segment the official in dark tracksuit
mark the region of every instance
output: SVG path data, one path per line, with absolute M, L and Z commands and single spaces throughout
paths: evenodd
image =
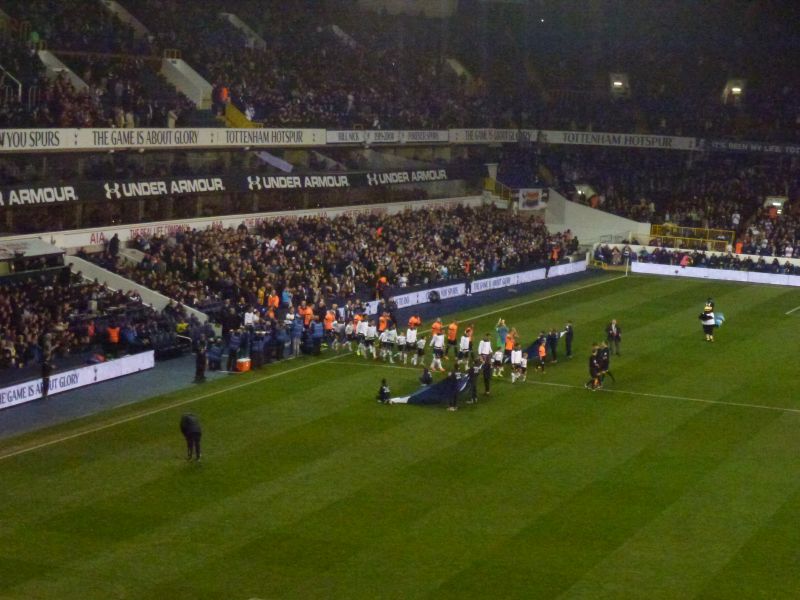
M 458 373 L 455 367 L 454 367 L 448 378 L 451 387 L 450 390 L 451 394 L 449 402 L 448 411 L 456 411 L 458 407 L 457 408 L 458 390 Z
M 481 366 L 472 364 L 474 365 L 469 366 L 468 369 L 467 375 L 469 379 L 470 397 L 470 403 L 476 403 L 478 399 L 477 383 L 478 379 L 478 372 Z
M 228 345 L 228 352 L 227 369 L 230 373 L 236 370 L 239 351 L 241 344 L 241 336 L 239 330 L 234 330 L 230 333 Z
M 546 344 L 547 348 L 550 353 L 551 357 L 551 362 L 556 363 L 557 361 L 557 350 L 559 335 L 557 331 L 553 327 L 546 337 Z
M 568 321 L 563 332 L 565 340 L 566 354 L 567 358 L 572 358 L 572 345 L 574 333 L 572 322 Z
M 191 460 L 193 455 L 198 462 L 201 457 L 201 451 L 200 444 L 202 433 L 201 425 L 197 416 L 191 413 L 187 413 L 181 416 L 180 425 L 180 429 L 187 443 L 187 460 Z
M 484 395 L 490 395 L 490 387 L 492 375 L 492 367 L 490 358 L 486 358 L 483 362 L 481 366 L 481 370 L 483 375 L 484 387 Z

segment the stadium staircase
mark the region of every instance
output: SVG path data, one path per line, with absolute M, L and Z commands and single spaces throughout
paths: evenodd
M 124 292 L 135 291 L 141 296 L 143 302 L 160 311 L 169 304 L 172 300 L 166 296 L 142 285 L 77 256 L 66 256 L 65 261 L 73 273 L 80 273 L 85 280 L 97 280 L 113 290 L 119 290 Z M 188 313 L 198 318 L 204 324 L 208 319 L 207 315 L 193 308 L 185 307 Z

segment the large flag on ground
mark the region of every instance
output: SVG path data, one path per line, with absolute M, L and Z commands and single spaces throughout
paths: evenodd
M 392 398 L 389 403 L 396 404 L 404 403 L 407 404 L 414 404 L 431 405 L 448 403 L 453 396 L 454 392 L 458 394 L 460 400 L 462 395 L 468 394 L 470 384 L 468 375 L 459 373 L 455 382 L 455 391 L 453 381 L 450 377 L 429 386 L 425 386 L 409 396 Z

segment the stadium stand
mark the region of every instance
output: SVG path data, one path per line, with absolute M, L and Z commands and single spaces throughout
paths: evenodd
M 800 127 L 797 72 L 768 58 L 787 51 L 791 7 L 782 21 L 767 9 L 725 6 L 728 17 L 713 33 L 697 30 L 697 24 L 720 8 L 716 0 L 687 12 L 653 5 L 641 8 L 653 23 L 645 44 L 640 31 L 618 35 L 626 16 L 615 12 L 577 24 L 567 21 L 555 2 L 488 7 L 478 2 L 472 11 L 469 2 L 452 17 L 441 19 L 384 15 L 359 9 L 355 3 L 294 3 L 289 11 L 278 1 L 229 0 L 187 4 L 175 1 L 131 0 L 121 3 L 147 27 L 148 35 L 139 35 L 96 2 L 78 0 L 52 8 L 50 2 L 7 2 L 6 11 L 23 27 L 4 44 L 2 57 L 16 77 L 31 80 L 30 49 L 43 43 L 80 74 L 86 71 L 88 53 L 95 71 L 119 71 L 126 64 L 176 50 L 214 85 L 217 113 L 230 101 L 250 118 L 272 125 L 389 128 L 514 127 L 737 137 L 784 141 L 797 140 Z M 191 120 L 186 102 L 149 68 L 140 68 L 131 102 L 136 123 L 147 123 L 148 105 L 166 106 Z M 56 117 L 16 115 L 12 123 L 43 125 L 87 122 L 83 114 L 65 118 L 59 113 Z M 623 73 L 631 82 L 624 95 L 615 95 L 609 87 L 609 72 Z M 264 44 L 258 43 L 219 15 L 232 13 L 250 26 Z M 104 119 L 114 122 L 118 100 L 113 93 L 102 96 Z M 679 63 L 668 58 L 690 42 L 698 48 L 693 60 Z M 22 105 L 26 111 L 37 113 L 47 94 L 37 91 L 34 100 Z M 738 94 L 723 93 L 732 77 L 748 83 Z M 82 102 L 61 85 L 56 91 L 69 105 Z M 447 66 L 449 58 L 461 62 L 468 70 L 459 75 Z M 474 41 L 484 36 L 495 41 L 476 54 Z M 662 13 L 668 12 L 685 26 L 676 28 Z M 16 114 L 20 109 L 4 101 L 4 113 Z M 611 40 L 588 46 L 588 39 Z M 574 36 L 576 26 L 584 35 Z M 569 44 L 562 43 L 569 30 Z
M 0 278 L 0 328 L 3 332 L 0 371 L 16 371 L 0 375 L 4 381 L 28 377 L 40 367 L 46 335 L 52 351 L 52 361 L 57 368 L 84 363 L 94 356 L 117 356 L 153 348 L 160 359 L 184 351 L 188 345 L 177 337 L 177 328 L 188 329 L 191 321 L 177 309 L 167 310 L 160 313 L 144 305 L 136 294 L 115 291 L 96 281 L 85 281 L 79 273 L 73 274 L 65 267 L 54 273 L 52 269 L 45 272 L 30 271 Z M 109 328 L 119 330 L 112 340 Z
M 295 304 L 304 299 L 313 304 L 374 299 L 376 282 L 385 275 L 388 286 L 415 286 L 453 279 L 501 273 L 546 263 L 552 256 L 563 257 L 575 251 L 578 241 L 568 232 L 550 235 L 541 219 L 521 217 L 491 208 L 473 209 L 460 207 L 452 210 L 421 210 L 388 217 L 361 215 L 356 217 L 281 219 L 265 223 L 251 234 L 245 228 L 178 233 L 173 237 L 140 238 L 134 244 L 146 254 L 141 264 L 131 265 L 120 259 L 111 266 L 118 272 L 187 305 L 218 315 L 225 304 L 263 305 L 265 294 L 274 289 L 280 294 L 291 292 Z

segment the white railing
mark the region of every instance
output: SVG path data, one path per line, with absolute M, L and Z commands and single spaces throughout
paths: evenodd
M 0 64 L 0 73 L 1 71 L 4 79 L 9 79 L 14 82 L 16 89 L 16 98 L 19 103 L 22 99 L 22 85 L 20 81 L 16 78 L 6 69 Z

